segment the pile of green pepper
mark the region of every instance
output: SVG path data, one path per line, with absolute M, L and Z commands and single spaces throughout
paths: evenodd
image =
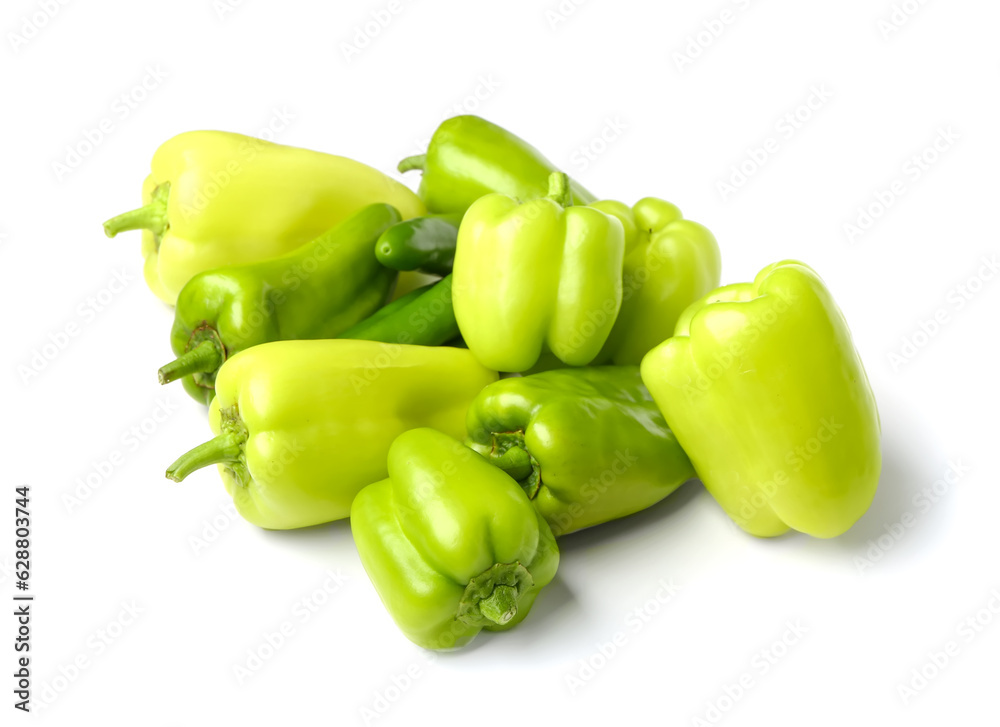
M 403 160 L 399 171 L 422 170 L 419 194 L 360 162 L 221 132 L 190 132 L 171 139 L 157 151 L 143 190 L 144 206 L 105 222 L 107 234 L 142 228 L 147 283 L 175 311 L 170 341 L 175 357 L 158 371 L 161 384 L 180 380 L 192 397 L 208 405 L 213 437 L 181 456 L 166 472 L 174 481 L 215 463 L 240 515 L 264 529 L 295 529 L 349 517 L 362 562 L 389 613 L 409 639 L 428 649 L 459 648 L 482 630 L 507 630 L 522 621 L 559 566 L 558 537 L 645 510 L 697 477 L 733 520 L 752 535 L 768 537 L 794 530 L 824 539 L 842 534 L 868 510 L 881 469 L 879 418 L 873 393 L 843 316 L 818 273 L 799 261 L 767 265 L 752 282 L 720 286 L 720 251 L 712 233 L 665 200 L 648 197 L 631 206 L 594 197 L 519 137 L 481 118 L 461 115 L 441 124 L 424 155 Z M 398 279 L 416 272 L 437 279 L 392 300 Z

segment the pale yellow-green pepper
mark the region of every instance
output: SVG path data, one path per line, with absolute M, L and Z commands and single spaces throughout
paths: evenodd
M 346 158 L 221 131 L 191 131 L 173 137 L 158 148 L 152 159 L 152 171 L 143 184 L 142 195 L 144 206 L 108 220 L 103 227 L 110 238 L 124 230 L 143 229 L 144 276 L 151 290 L 163 301 L 173 306 L 182 287 L 196 273 L 221 267 L 263 261 L 288 252 L 312 240 L 372 203 L 387 203 L 397 208 L 404 220 L 425 213 L 424 204 L 408 188 L 365 164 Z

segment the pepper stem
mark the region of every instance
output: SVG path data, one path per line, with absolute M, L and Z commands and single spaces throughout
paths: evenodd
M 554 201 L 564 207 L 568 207 L 572 205 L 572 196 L 569 179 L 567 174 L 560 172 L 553 172 L 549 177 L 549 183 L 548 198 Z
M 120 232 L 139 229 L 147 229 L 151 231 L 158 237 L 164 232 L 167 226 L 167 202 L 169 194 L 169 182 L 155 188 L 149 203 L 141 207 L 121 214 L 106 221 L 103 225 L 105 233 L 109 238 L 113 238 Z
M 414 170 L 418 170 L 422 171 L 425 169 L 427 154 L 421 154 L 408 157 L 400 161 L 397 168 L 399 172 L 403 173 Z
M 197 373 L 207 373 L 215 370 L 223 363 L 223 356 L 218 344 L 213 339 L 206 339 L 193 348 L 158 370 L 158 378 L 161 385 L 170 383 L 185 376 Z
M 244 439 L 238 432 L 226 432 L 192 449 L 177 459 L 166 471 L 166 477 L 176 482 L 180 482 L 193 472 L 197 470 L 213 464 L 230 463 L 238 463 Z
M 529 453 L 520 446 L 513 446 L 503 453 L 498 455 L 494 454 L 490 457 L 490 463 L 506 472 L 512 478 L 520 482 L 528 478 L 533 473 L 533 467 Z
M 513 587 L 505 585 L 497 585 L 489 597 L 480 601 L 479 606 L 481 614 L 494 623 L 501 626 L 506 624 L 517 614 L 517 590 Z

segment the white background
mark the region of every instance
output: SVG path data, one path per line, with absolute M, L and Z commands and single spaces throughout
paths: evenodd
M 1000 640 L 999 588 L 997 331 L 1000 277 L 981 278 L 982 257 L 997 255 L 999 6 L 986 0 L 907 1 L 906 22 L 887 31 L 891 0 L 809 3 L 792 1 L 483 3 L 404 0 L 357 3 L 283 2 L 70 2 L 64 5 L 8 0 L 3 10 L 0 240 L 4 481 L 0 554 L 3 600 L 12 596 L 14 486 L 32 485 L 35 696 L 52 701 L 39 714 L 45 723 L 240 724 L 348 724 L 369 720 L 377 724 L 607 724 L 643 714 L 654 724 L 921 724 L 995 720 Z M 886 465 L 872 509 L 848 534 L 828 542 L 792 535 L 765 542 L 740 533 L 696 482 L 641 515 L 564 539 L 559 575 L 521 627 L 432 660 L 398 633 L 362 571 L 346 521 L 296 532 L 264 532 L 232 516 L 221 481 L 211 468 L 176 486 L 161 475 L 176 455 L 209 436 L 205 412 L 176 386 L 159 388 L 154 370 L 168 359 L 171 313 L 143 286 L 138 232 L 107 241 L 99 223 L 136 203 L 152 153 L 161 142 L 186 129 L 215 128 L 255 134 L 273 123 L 281 142 L 353 156 L 390 173 L 399 158 L 419 151 L 440 120 L 462 110 L 478 113 L 524 136 L 600 196 L 632 202 L 645 195 L 665 196 L 715 232 L 723 250 L 723 282 L 747 281 L 764 265 L 785 257 L 801 258 L 823 274 L 850 322 L 880 404 Z M 898 179 L 906 189 L 868 230 L 851 240 L 844 227 Z M 13 617 L 1 629 L 3 724 L 12 724 Z M 295 632 L 241 684 L 233 672 L 286 621 Z M 770 137 L 778 148 L 734 193 L 718 187 Z M 81 330 L 34 376 L 21 369 L 71 322 Z M 918 690 L 912 676 L 951 641 L 959 652 Z M 56 167 L 106 117 L 113 128 L 67 170 Z M 814 87 L 830 95 L 792 134 L 782 119 L 810 99 Z M 73 505 L 79 483 L 117 451 L 120 464 Z M 917 174 L 911 161 L 948 129 L 958 137 Z M 90 304 L 118 273 L 131 281 L 98 313 Z M 765 668 L 790 621 L 806 631 Z M 325 585 L 335 591 L 304 621 L 303 600 Z M 374 13 L 390 20 L 370 40 L 359 36 Z M 665 605 L 655 601 L 662 578 L 680 589 Z M 727 10 L 719 37 L 694 38 Z M 943 308 L 945 321 L 928 337 L 920 326 Z M 112 625 L 132 602 L 142 612 L 124 627 Z M 599 649 L 619 632 L 619 647 L 603 661 Z M 634 609 L 657 611 L 634 629 Z

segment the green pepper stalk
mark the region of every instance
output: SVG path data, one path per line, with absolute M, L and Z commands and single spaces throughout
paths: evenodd
M 418 169 L 424 172 L 418 193 L 432 213 L 463 213 L 479 198 L 492 193 L 504 194 L 522 201 L 546 195 L 550 175 L 559 170 L 536 149 L 512 133 L 477 116 L 463 115 L 445 120 L 434 133 L 426 153 L 402 160 L 398 166 L 400 173 Z M 576 182 L 571 182 L 573 203 L 585 205 L 594 201 L 595 197 Z
M 151 290 L 167 304 L 174 305 L 183 286 L 197 273 L 229 265 L 243 265 L 266 260 L 293 251 L 372 203 L 387 203 L 398 209 L 404 219 L 427 213 L 423 204 L 411 190 L 377 170 L 353 160 L 319 152 L 277 144 L 244 135 L 218 131 L 193 131 L 180 134 L 164 142 L 152 157 L 151 172 L 142 185 L 142 207 L 113 217 L 103 224 L 109 238 L 128 230 L 142 230 L 144 277 Z
M 484 386 L 496 380 L 496 373 L 483 368 L 468 351 L 453 348 L 401 345 L 359 340 L 308 340 L 265 343 L 240 352 L 222 365 L 216 380 L 217 395 L 209 408 L 209 422 L 216 437 L 183 454 L 167 469 L 167 477 L 179 482 L 197 470 L 215 463 L 241 517 L 267 530 L 304 527 L 347 517 L 355 494 L 369 483 L 387 477 L 386 456 L 395 437 L 409 429 L 432 426 L 454 436 L 464 436 L 464 418 L 470 402 Z
M 555 370 L 522 377 L 505 378 L 486 387 L 474 400 L 467 415 L 468 445 L 516 480 L 557 536 L 633 514 L 662 500 L 695 475 L 694 468 L 641 381 L 638 366 L 605 366 Z
M 387 609 L 406 637 L 425 649 L 442 650 L 464 646 L 482 630 L 501 631 L 513 628 L 527 616 L 538 594 L 555 576 L 560 555 L 551 530 L 515 481 L 446 434 L 432 429 L 415 429 L 400 435 L 388 450 L 388 477 L 361 490 L 351 508 L 351 528 L 363 566 Z
M 182 378 L 186 390 L 197 400 L 207 403 L 213 398 L 216 372 L 227 358 L 246 348 L 269 341 L 295 339 L 331 338 L 361 321 L 381 307 L 390 295 L 397 273 L 380 265 L 374 256 L 374 245 L 380 234 L 401 220 L 398 212 L 387 204 L 371 205 L 301 248 L 269 261 L 199 273 L 184 286 L 178 298 L 170 341 L 177 358 L 159 369 L 159 381 L 165 384 Z

